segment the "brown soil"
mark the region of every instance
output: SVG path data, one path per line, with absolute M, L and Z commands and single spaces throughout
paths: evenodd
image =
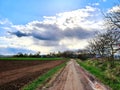
M 64 62 L 65 61 L 0 61 L 0 90 L 17 90 L 19 89 L 26 84 L 30 82 L 39 76 L 46 72 L 50 69 Z
M 83 69 L 77 64 L 75 60 L 70 60 L 72 61 L 69 61 L 64 69 L 56 78 L 53 82 L 45 87 L 45 86 L 41 89 L 43 90 L 110 90 L 110 89 L 101 83 L 97 80 L 96 79 L 96 78 Z
M 5 71 L 17 69 L 30 66 L 36 65 L 40 64 L 38 65 L 42 64 L 50 62 L 46 60 L 44 61 L 40 60 L 42 61 L 38 60 L 37 62 L 37 60 L 29 61 L 25 60 L 27 61 L 19 60 L 0 60 L 0 72 L 4 72 Z

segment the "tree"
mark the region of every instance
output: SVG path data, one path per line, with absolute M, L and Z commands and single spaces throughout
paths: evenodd
M 117 9 L 111 9 L 105 16 L 105 18 L 109 26 L 110 24 L 111 28 L 120 28 L 120 5 L 119 5 L 115 7 Z
M 89 42 L 90 51 L 96 54 L 98 54 L 102 57 L 104 57 L 108 56 L 106 57 L 110 56 L 112 60 L 113 58 L 114 60 L 114 55 L 116 52 L 116 51 L 120 50 L 120 49 L 116 49 L 115 46 L 115 44 L 116 46 L 119 41 L 120 43 L 120 32 L 119 31 L 111 30 L 107 30 L 107 31 L 103 33 L 99 33 L 90 41 Z
M 74 53 L 75 52 L 71 51 L 67 50 L 69 51 L 64 51 L 62 54 L 63 57 L 68 58 L 73 58 L 74 57 Z
M 102 33 L 98 32 L 99 33 L 96 33 L 95 37 L 91 40 L 89 42 L 89 51 L 92 52 L 94 53 L 92 54 L 97 54 L 101 56 L 99 57 L 104 57 L 106 53 L 106 46 L 108 45 L 107 41 L 108 42 L 107 40 L 106 33 Z
M 109 51 L 112 60 L 113 58 L 114 60 L 114 53 L 115 53 L 120 50 L 120 48 L 115 49 L 114 46 L 119 44 L 120 42 L 120 5 L 116 6 L 116 9 L 115 10 L 113 9 L 108 12 L 105 16 L 105 27 L 107 31 L 107 39 L 109 44 L 109 48 L 110 50 L 109 49 L 110 53 Z

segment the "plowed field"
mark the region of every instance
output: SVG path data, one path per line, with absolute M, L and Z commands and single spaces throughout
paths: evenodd
M 30 82 L 36 78 L 49 70 L 54 67 L 64 62 L 63 60 L 49 61 L 19 61 L 21 60 L 17 61 L 13 60 L 8 61 L 0 60 L 0 90 L 17 90 L 19 89 L 26 84 Z

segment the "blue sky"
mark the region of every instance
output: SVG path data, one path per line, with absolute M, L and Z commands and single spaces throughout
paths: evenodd
M 28 0 L 30 1 L 26 0 L 0 0 L 0 17 L 3 18 L 7 18 L 15 24 L 24 24 L 29 22 L 33 20 L 42 20 L 43 18 L 43 16 L 52 16 L 56 14 L 56 13 L 67 12 L 65 11 L 70 11 L 74 10 L 79 9 L 86 6 L 87 5 L 95 3 L 100 3 L 100 5 L 98 7 L 103 10 L 105 10 L 112 7 L 116 2 L 117 4 L 117 0 L 116 1 L 114 0 L 108 0 L 104 1 L 100 0 Z
M 55 51 L 63 51 L 69 49 L 77 49 L 84 48 L 87 44 L 88 37 L 89 38 L 91 38 L 93 33 L 99 28 L 100 30 L 102 21 L 102 16 L 101 12 L 105 13 L 112 8 L 116 6 L 118 0 L 0 0 L 0 48 L 2 51 L 0 54 L 14 54 L 18 52 L 27 52 L 31 51 L 35 52 L 40 51 L 43 53 L 47 53 Z

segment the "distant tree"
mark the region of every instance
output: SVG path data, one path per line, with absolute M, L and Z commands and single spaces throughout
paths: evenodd
M 40 53 L 42 52 L 38 52 L 34 55 L 32 56 L 36 57 L 40 57 Z
M 75 57 L 74 53 L 75 52 L 71 51 L 67 50 L 69 51 L 64 51 L 62 54 L 63 57 L 67 58 L 71 58 Z
M 19 52 L 19 53 L 13 56 L 14 57 L 23 57 L 25 55 L 23 53 Z

